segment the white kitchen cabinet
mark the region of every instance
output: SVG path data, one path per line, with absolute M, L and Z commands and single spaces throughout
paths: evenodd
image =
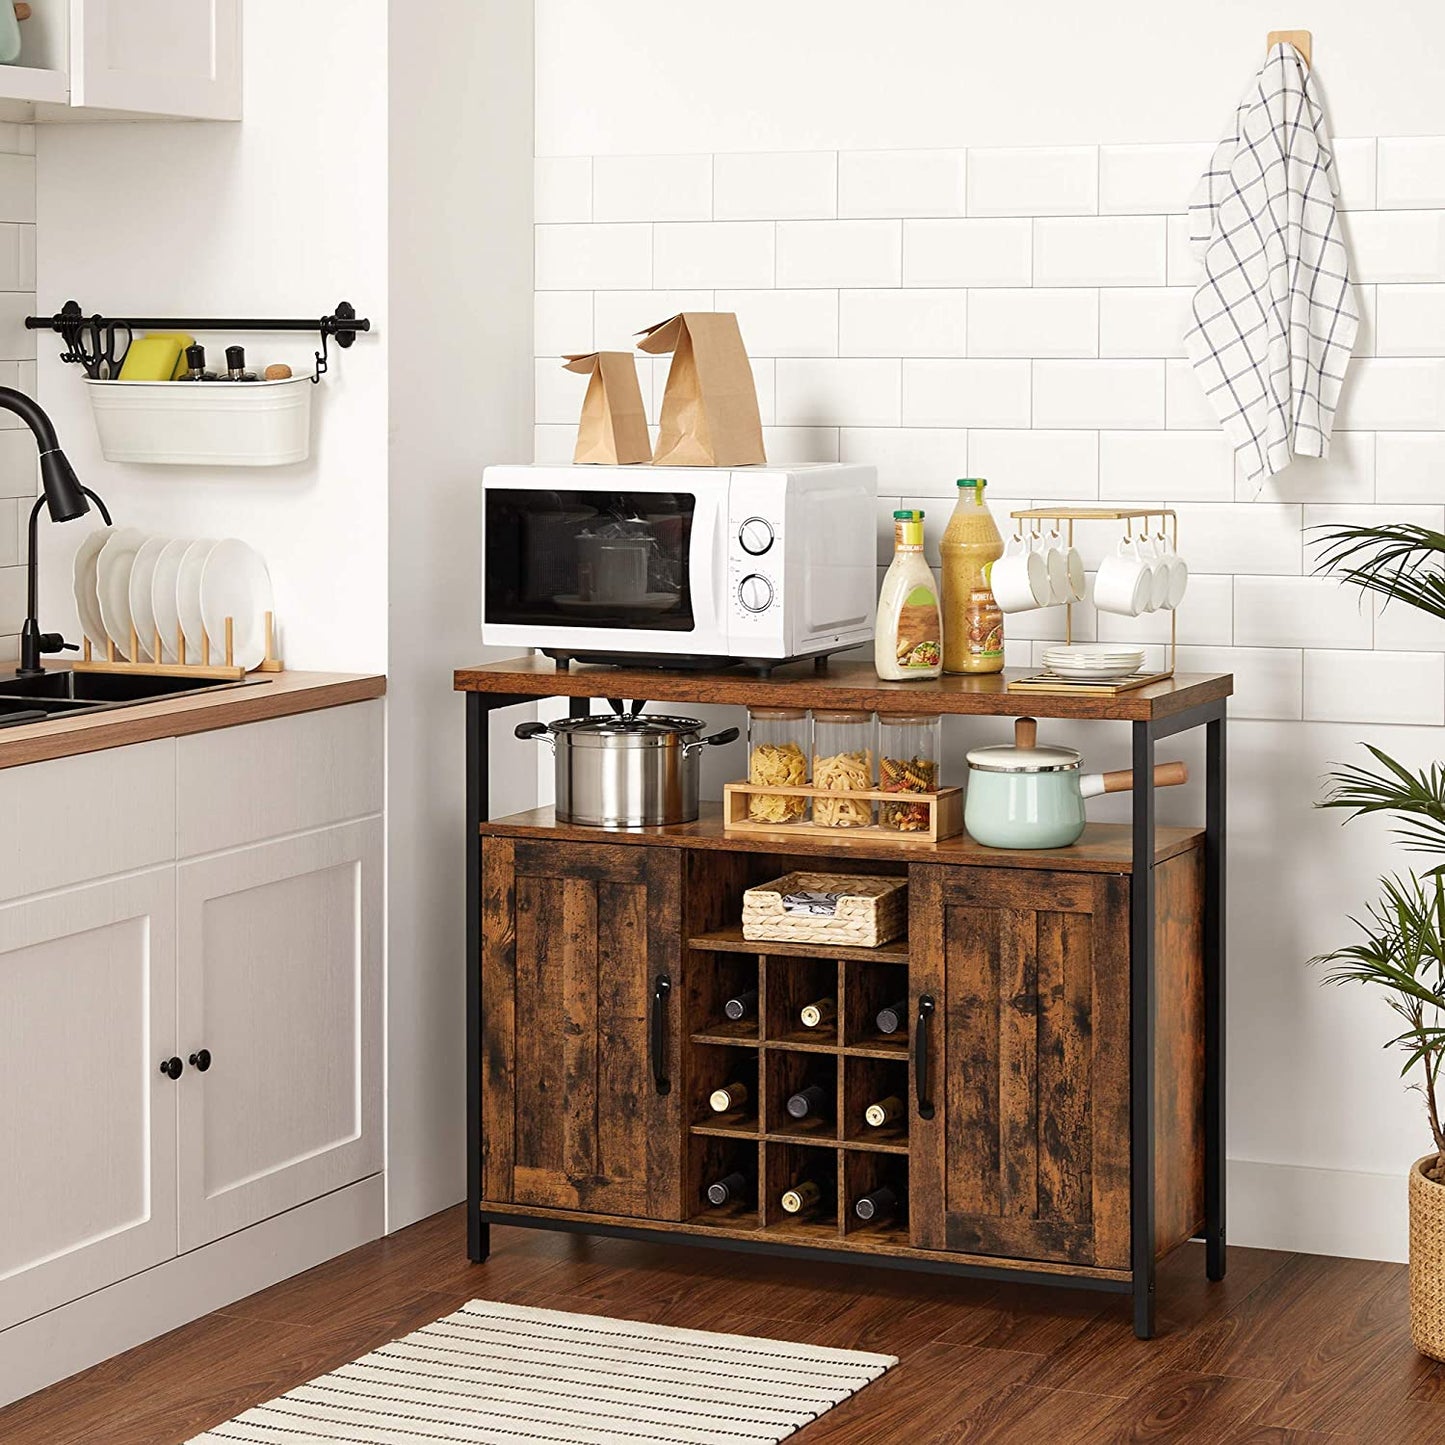
M 241 0 L 32 0 L 33 15 L 21 25 L 22 49 L 19 65 L 0 66 L 0 118 L 11 120 L 74 120 L 154 118 L 236 120 L 241 118 Z
M 178 875 L 180 1052 L 187 1058 L 205 1048 L 211 1057 L 204 1072 L 189 1068 L 179 1098 L 180 1248 L 189 1250 L 376 1172 L 381 1168 L 382 823 L 376 816 L 181 864 Z
M 161 1061 L 172 1055 L 176 1013 L 175 870 L 171 865 L 0 906 L 0 1223 L 0 1329 L 163 1261 L 177 1252 L 176 1146 L 177 1096 L 187 1078 L 173 1080 L 159 1070 Z

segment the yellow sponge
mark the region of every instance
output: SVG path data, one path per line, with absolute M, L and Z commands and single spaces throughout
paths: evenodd
M 119 375 L 120 380 L 151 381 L 176 379 L 185 373 L 185 350 L 195 341 L 192 336 L 182 333 L 149 333 L 133 340 L 127 351 Z

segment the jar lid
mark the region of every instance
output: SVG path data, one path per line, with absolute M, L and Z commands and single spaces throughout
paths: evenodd
M 815 722 L 857 724 L 871 722 L 873 715 L 871 711 L 853 710 L 814 710 L 814 718 Z
M 986 480 L 982 478 L 958 478 L 956 484 L 960 488 L 982 489 L 986 487 Z
M 749 709 L 749 720 L 758 719 L 770 721 L 796 721 L 805 719 L 807 715 L 807 708 L 775 707 L 753 707 Z
M 887 726 L 912 725 L 936 725 L 941 723 L 941 716 L 937 714 L 909 714 L 880 712 L 878 716 L 880 725 Z

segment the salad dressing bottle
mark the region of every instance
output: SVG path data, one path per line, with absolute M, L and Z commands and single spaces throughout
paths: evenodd
M 878 605 L 875 635 L 875 671 L 884 680 L 934 679 L 941 675 L 943 656 L 943 631 L 937 584 L 923 554 L 923 512 L 919 510 L 895 510 L 895 555 L 883 581 Z
M 973 674 L 1000 672 L 1004 665 L 1003 616 L 994 599 L 989 582 L 989 568 L 1004 552 L 1003 540 L 984 500 L 986 481 L 981 478 L 958 479 L 958 500 L 941 542 L 944 631 L 944 670 L 950 673 Z

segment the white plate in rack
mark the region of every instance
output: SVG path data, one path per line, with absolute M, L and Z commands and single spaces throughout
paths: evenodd
M 272 583 L 264 560 L 254 548 L 236 538 L 217 542 L 207 557 L 201 577 L 200 602 L 206 630 L 211 638 L 212 663 L 225 661 L 225 619 L 232 619 L 233 662 L 248 671 L 258 666 L 265 656 L 265 614 L 273 609 Z
M 175 539 L 167 542 L 158 555 L 152 578 L 151 607 L 156 629 L 161 633 L 162 657 L 158 660 L 168 663 L 178 663 L 177 636 L 180 624 L 177 602 L 177 583 L 182 558 L 191 544 L 191 539 Z
M 99 553 L 96 569 L 99 608 L 106 635 L 114 642 L 119 655 L 129 661 L 137 661 L 130 653 L 130 635 L 133 623 L 129 601 L 130 576 L 136 555 L 147 540 L 147 534 L 134 527 L 121 527 L 114 530 Z
M 187 663 L 199 664 L 203 657 L 203 636 L 205 628 L 201 605 L 201 582 L 206 561 L 211 551 L 217 544 L 213 539 L 202 539 L 191 543 L 182 556 L 178 568 L 176 586 L 176 607 L 179 622 L 183 632 L 187 650 Z
M 90 532 L 82 538 L 73 560 L 73 593 L 82 634 L 103 656 L 106 648 L 107 636 L 100 610 L 97 588 L 97 563 L 99 555 L 114 531 L 114 527 L 106 526 Z
M 138 639 L 139 660 L 157 662 L 161 659 L 155 655 L 155 637 L 157 622 L 153 602 L 153 579 L 159 557 L 168 543 L 165 537 L 150 537 L 136 552 L 129 578 L 128 602 Z

